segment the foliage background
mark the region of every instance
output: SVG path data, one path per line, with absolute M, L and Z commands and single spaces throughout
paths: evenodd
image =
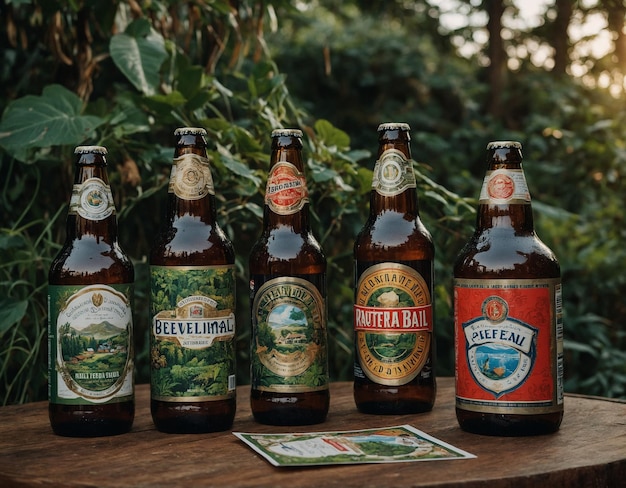
M 566 391 L 626 398 L 626 352 L 623 325 L 626 313 L 622 297 L 626 291 L 623 204 L 626 151 L 624 93 L 598 81 L 623 77 L 618 49 L 602 58 L 581 58 L 570 42 L 567 46 L 569 59 L 588 67 L 584 77 L 531 60 L 532 46 L 556 42 L 550 35 L 565 3 L 573 8 L 568 21 L 598 13 L 615 20 L 614 3 L 595 2 L 589 9 L 564 0 L 551 4 L 538 27 L 506 30 L 504 62 L 493 53 L 494 37 L 467 56 L 458 52 L 496 19 L 494 4 L 514 20 L 517 11 L 513 2 L 461 2 L 461 11 L 470 20 L 475 13 L 491 19 L 480 27 L 469 23 L 458 29 L 444 29 L 440 3 L 425 1 L 353 1 L 156 0 L 5 0 L 1 6 L 0 88 L 0 398 L 3 404 L 46 399 L 47 270 L 64 239 L 64 217 L 73 179 L 73 148 L 80 144 L 99 144 L 108 147 L 109 174 L 118 210 L 121 243 L 135 263 L 137 309 L 135 331 L 139 382 L 149 382 L 147 254 L 161 219 L 173 148 L 173 129 L 187 125 L 208 129 L 213 173 L 219 200 L 218 218 L 236 245 L 238 292 L 238 383 L 249 383 L 249 312 L 246 261 L 261 226 L 263 189 L 268 166 L 270 131 L 278 126 L 303 128 L 314 229 L 329 259 L 329 293 L 331 380 L 351 380 L 352 360 L 352 240 L 365 220 L 378 123 L 404 120 L 412 125 L 413 149 L 422 216 L 436 243 L 436 326 L 439 375 L 453 375 L 451 295 L 451 263 L 473 229 L 476 198 L 484 171 L 484 147 L 489 140 L 511 139 L 523 142 L 526 174 L 531 191 L 537 231 L 560 259 L 565 288 Z

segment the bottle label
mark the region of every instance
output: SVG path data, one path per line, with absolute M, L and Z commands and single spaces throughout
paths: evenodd
M 69 206 L 69 214 L 78 215 L 88 220 L 99 221 L 107 218 L 115 213 L 115 206 L 110 186 L 102 180 L 98 178 L 89 178 L 81 184 L 74 184 Z
M 71 286 L 49 285 L 49 399 L 51 403 L 77 405 L 109 403 L 128 401 L 134 397 L 134 366 L 132 341 L 133 325 L 131 300 L 133 289 L 133 284 L 109 285 L 96 284 L 88 286 Z
M 356 351 L 357 365 L 371 381 L 378 384 L 394 386 L 403 385 L 411 381 L 421 373 L 430 358 L 433 328 L 433 316 L 430 290 L 424 278 L 413 268 L 397 263 L 381 263 L 367 268 L 358 280 L 354 310 L 354 327 L 356 339 Z
M 278 162 L 272 168 L 267 180 L 265 198 L 265 204 L 269 206 L 270 210 L 279 215 L 290 215 L 300 211 L 309 200 L 305 176 L 292 163 L 286 162 Z
M 479 198 L 479 204 L 526 204 L 532 202 L 523 170 L 519 169 L 499 169 L 497 170 L 491 170 L 486 172 Z
M 155 400 L 170 402 L 191 402 L 222 400 L 234 397 L 236 388 L 235 371 L 235 278 L 234 265 L 214 266 L 151 266 L 151 309 L 152 315 L 151 340 L 151 397 Z
M 561 286 L 560 279 L 530 280 L 484 280 L 456 279 L 454 287 L 455 313 L 456 401 L 458 408 L 479 412 L 510 414 L 538 414 L 558 411 L 563 403 L 563 332 Z
M 196 154 L 185 154 L 174 159 L 171 170 L 168 192 L 173 193 L 179 198 L 185 200 L 198 200 L 206 196 L 215 194 L 213 181 L 208 158 L 200 156 Z
M 410 188 L 416 188 L 416 181 L 412 166 L 412 161 L 408 159 L 402 152 L 396 149 L 388 149 L 381 154 L 380 158 L 376 161 L 373 173 L 372 188 L 374 190 L 383 196 L 394 196 L 399 194 Z
M 252 303 L 252 344 L 251 353 L 252 387 L 258 390 L 293 393 L 327 390 L 329 381 L 328 368 L 326 317 L 326 306 L 324 298 L 311 282 L 297 277 L 280 277 L 265 282 L 255 294 Z M 251 280 L 251 290 L 254 290 L 254 281 Z

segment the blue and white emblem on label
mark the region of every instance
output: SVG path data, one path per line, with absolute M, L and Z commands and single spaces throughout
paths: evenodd
M 532 370 L 536 360 L 536 346 L 538 329 L 519 320 L 508 317 L 509 309 L 507 302 L 503 298 L 496 296 L 491 296 L 484 300 L 482 307 L 483 316 L 464 323 L 463 330 L 466 340 L 466 354 L 469 368 L 474 379 L 482 388 L 494 395 L 496 399 L 507 393 L 515 390 L 522 385 Z

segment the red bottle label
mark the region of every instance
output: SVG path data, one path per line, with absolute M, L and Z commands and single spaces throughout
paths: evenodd
M 266 188 L 265 202 L 273 212 L 282 215 L 288 215 L 293 214 L 301 210 L 305 204 L 309 202 L 306 181 L 304 175 L 292 164 L 288 162 L 278 162 L 273 167 L 268 177 Z
M 560 410 L 563 402 L 563 334 L 560 279 L 532 280 L 478 280 L 456 279 L 454 288 L 455 306 L 455 327 L 456 401 L 457 407 L 467 410 L 489 413 L 520 414 L 533 414 L 548 413 Z
M 530 203 L 531 199 L 523 170 L 519 169 L 499 169 L 497 170 L 491 170 L 486 172 L 479 198 L 479 204 L 490 204 L 494 205 L 501 204 L 526 204 Z

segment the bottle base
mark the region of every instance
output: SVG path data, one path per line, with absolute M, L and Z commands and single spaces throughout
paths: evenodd
M 198 434 L 224 431 L 228 430 L 232 427 L 233 421 L 228 419 L 208 419 L 200 418 L 188 418 L 184 420 L 177 419 L 161 421 L 153 421 L 157 430 L 163 433 L 174 434 Z
M 49 403 L 49 415 L 51 428 L 56 435 L 67 437 L 101 437 L 119 435 L 127 433 L 131 430 L 134 418 L 134 402 L 117 403 L 102 405 L 66 405 Z
M 132 427 L 132 423 L 124 422 L 92 421 L 77 423 L 56 423 L 51 425 L 54 434 L 66 437 L 98 437 L 113 436 L 128 433 Z
M 289 426 L 312 425 L 322 423 L 326 420 L 327 413 L 308 409 L 304 410 L 286 409 L 280 409 L 270 412 L 258 412 L 253 414 L 255 421 L 262 424 L 280 426 Z
M 457 419 L 462 430 L 470 433 L 489 436 L 516 437 L 544 435 L 553 434 L 559 430 L 563 412 L 551 414 L 544 414 L 535 416 L 515 415 L 493 414 L 485 414 L 473 412 L 460 411 L 457 408 Z
M 198 434 L 225 431 L 232 427 L 236 408 L 235 399 L 224 402 L 209 402 L 187 403 L 183 404 L 151 400 L 151 409 L 153 422 L 157 430 L 164 433 L 177 434 Z
M 355 380 L 353 393 L 356 406 L 359 412 L 369 414 L 393 415 L 417 414 L 432 411 L 436 396 L 436 384 L 434 379 L 425 384 L 396 386 L 389 386 L 372 383 L 366 383 Z
M 313 392 L 291 394 L 271 393 L 252 389 L 251 394 L 251 407 L 255 421 L 266 425 L 287 426 L 312 425 L 324 422 L 327 416 L 329 407 L 329 390 L 324 390 Z
M 432 403 L 415 402 L 407 401 L 397 401 L 395 402 L 362 402 L 357 404 L 357 408 L 360 413 L 386 415 L 400 415 L 425 413 L 431 411 L 433 407 Z

